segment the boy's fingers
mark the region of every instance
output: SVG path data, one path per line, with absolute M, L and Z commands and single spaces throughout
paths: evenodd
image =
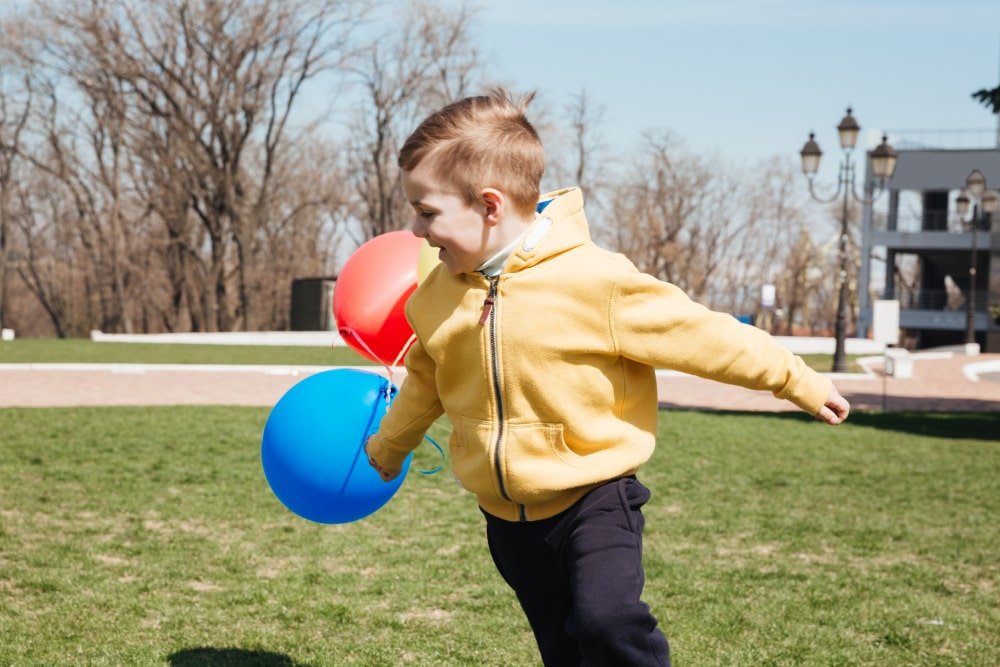
M 846 420 L 850 411 L 850 404 L 833 386 L 825 403 L 816 414 L 815 417 L 831 425 L 837 425 Z
M 837 425 L 843 422 L 846 418 L 848 410 L 845 406 L 837 405 L 831 406 L 835 409 L 825 405 L 819 411 L 816 416 L 819 419 L 831 425 Z
M 838 394 L 828 405 L 832 410 L 838 419 L 838 423 L 844 421 L 848 417 L 850 410 L 850 405 L 848 401 Z
M 401 469 L 391 470 L 386 469 L 377 464 L 373 458 L 368 454 L 368 462 L 371 467 L 376 470 L 382 480 L 386 482 L 391 481 L 401 473 Z
M 401 474 L 403 468 L 395 469 L 386 469 L 379 465 L 371 455 L 368 450 L 368 442 L 366 441 L 364 449 L 369 465 L 376 470 L 380 477 L 385 483 L 393 480 Z

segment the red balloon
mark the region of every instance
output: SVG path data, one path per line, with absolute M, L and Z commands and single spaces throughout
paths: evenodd
M 348 259 L 338 277 L 334 291 L 332 310 L 341 336 L 350 347 L 371 360 L 388 365 L 401 358 L 410 340 L 412 330 L 405 318 L 404 308 L 407 300 L 417 286 L 417 266 L 422 240 L 408 231 L 395 231 L 378 236 L 361 245 Z

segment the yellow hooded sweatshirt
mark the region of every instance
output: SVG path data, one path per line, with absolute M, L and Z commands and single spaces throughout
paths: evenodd
M 454 475 L 487 512 L 505 520 L 537 520 L 553 516 L 605 481 L 635 472 L 651 456 L 655 444 L 658 402 L 655 368 L 667 368 L 757 390 L 767 390 L 815 415 L 828 398 L 832 385 L 763 331 L 692 302 L 679 288 L 640 272 L 624 256 L 601 249 L 590 240 L 581 191 L 575 187 L 543 196 L 550 200 L 495 279 L 476 273 L 454 275 L 439 267 L 432 272 L 410 298 L 405 312 L 418 339 L 406 357 L 408 375 L 368 449 L 382 467 L 398 468 L 436 418 L 447 412 L 454 428 L 449 445 Z

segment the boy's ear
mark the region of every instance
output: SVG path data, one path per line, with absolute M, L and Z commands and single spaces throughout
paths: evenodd
M 505 213 L 506 202 L 506 198 L 503 193 L 496 189 L 492 188 L 485 188 L 481 191 L 480 196 L 484 206 L 485 212 L 484 218 L 488 225 L 497 225 L 501 221 Z

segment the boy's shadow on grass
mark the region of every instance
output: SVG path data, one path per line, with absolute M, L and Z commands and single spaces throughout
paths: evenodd
M 1000 414 L 993 412 L 923 412 L 909 411 L 885 413 L 859 410 L 851 412 L 846 424 L 856 427 L 862 427 L 949 439 L 970 439 L 990 441 L 1000 441 Z M 703 412 L 720 415 L 752 416 L 764 419 L 784 421 L 813 421 L 809 416 L 796 412 L 784 412 L 776 413 L 741 411 L 711 410 L 692 410 L 671 406 L 665 406 L 670 411 L 682 411 Z
M 996 412 L 890 412 L 884 413 L 859 411 L 851 414 L 846 423 L 861 426 L 884 430 L 889 430 L 946 439 L 969 439 L 991 441 L 996 441 L 999 435 L 1000 419 Z
M 307 664 L 299 662 L 286 655 L 269 651 L 226 648 L 199 647 L 179 651 L 167 656 L 170 667 L 311 667 Z

